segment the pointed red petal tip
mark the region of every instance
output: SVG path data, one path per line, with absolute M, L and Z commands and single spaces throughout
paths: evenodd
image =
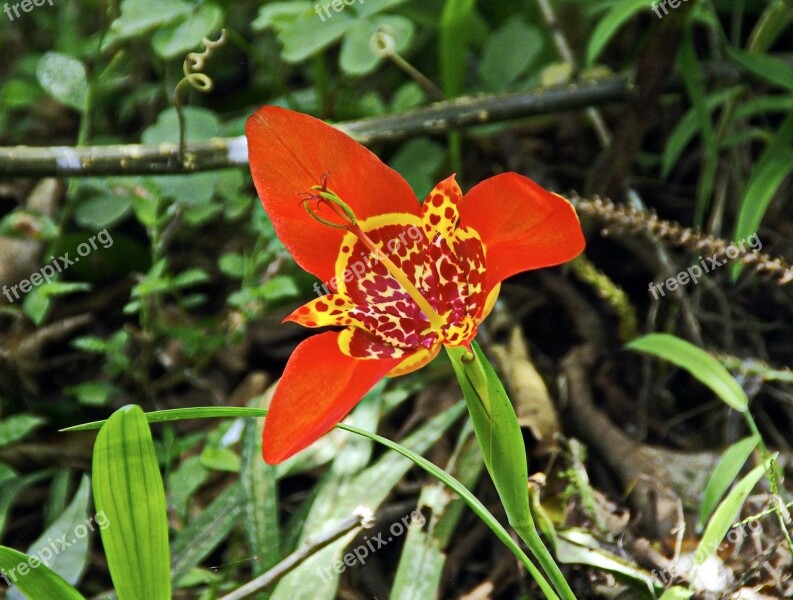
M 473 227 L 479 234 L 487 251 L 487 282 L 486 287 L 488 291 L 504 279 L 514 274 L 528 270 L 558 265 L 574 258 L 582 252 L 585 246 L 585 241 L 579 220 L 571 203 L 562 197 L 546 190 L 527 177 L 510 172 L 486 179 L 471 189 L 464 197 L 460 205 L 460 225 Z
M 263 433 L 263 456 L 265 461 L 272 465 L 279 463 L 307 447 L 338 424 L 346 415 L 373 386 L 403 359 L 362 360 L 345 356 L 338 347 L 338 332 L 327 332 L 310 337 L 299 344 L 289 360 L 271 402 Z
M 247 120 L 246 127 L 250 168 L 255 185 L 265 210 L 273 223 L 277 235 L 301 267 L 317 276 L 322 281 L 329 281 L 334 275 L 334 266 L 344 231 L 323 225 L 307 214 L 300 196 L 323 182 L 350 207 L 359 220 L 385 213 L 419 213 L 419 202 L 407 182 L 395 171 L 384 164 L 370 151 L 339 130 L 311 116 L 274 106 L 264 106 Z

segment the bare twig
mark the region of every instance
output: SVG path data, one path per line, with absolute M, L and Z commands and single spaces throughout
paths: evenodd
M 519 118 L 582 109 L 590 106 L 625 101 L 634 91 L 627 76 L 618 75 L 601 80 L 536 91 L 457 98 L 397 114 L 341 123 L 336 126 L 364 144 L 395 141 L 423 134 L 440 134 L 456 129 Z M 18 177 L 177 174 L 245 166 L 247 162 L 247 147 L 244 135 L 186 144 L 184 156 L 180 157 L 178 142 L 155 145 L 117 145 L 70 147 L 0 147 L 0 177 Z M 710 63 L 704 70 L 711 83 L 731 83 L 741 80 L 742 74 L 738 68 L 727 63 Z M 679 79 L 670 79 L 664 90 L 668 92 L 680 91 L 683 85 Z
M 302 546 L 266 572 L 232 592 L 220 598 L 220 600 L 241 600 L 250 596 L 275 582 L 309 557 L 344 535 L 360 527 L 371 527 L 373 516 L 372 511 L 364 507 L 359 507 L 354 514 L 348 517 L 326 532 L 322 534 L 308 538 Z

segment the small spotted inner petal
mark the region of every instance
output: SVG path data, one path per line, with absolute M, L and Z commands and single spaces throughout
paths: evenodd
M 423 229 L 427 239 L 434 240 L 438 234 L 450 244 L 454 238 L 454 232 L 459 220 L 458 203 L 462 198 L 462 193 L 453 175 L 436 185 L 423 202 L 421 214 Z
M 358 324 L 349 312 L 356 307 L 350 300 L 339 294 L 329 294 L 313 300 L 302 306 L 285 318 L 284 322 L 291 321 L 307 327 L 344 326 Z
M 477 232 L 470 228 L 458 228 L 459 215 L 457 205 L 462 195 L 453 176 L 438 184 L 424 202 L 420 216 L 400 213 L 380 215 L 357 223 L 371 241 L 415 287 L 425 305 L 437 312 L 443 324 L 433 326 L 415 299 L 392 274 L 381 259 L 373 254 L 367 245 L 352 232 L 344 234 L 336 264 L 335 292 L 312 301 L 294 312 L 287 319 L 310 327 L 331 326 L 347 327 L 339 336 L 339 345 L 343 353 L 351 357 L 372 359 L 405 358 L 390 374 L 400 375 L 418 368 L 433 358 L 442 344 L 456 345 L 467 343 L 475 334 L 486 307 L 487 299 L 484 294 L 486 259 L 485 249 Z

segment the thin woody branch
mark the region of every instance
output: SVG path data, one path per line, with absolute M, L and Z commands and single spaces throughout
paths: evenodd
M 538 115 L 584 109 L 591 106 L 625 101 L 632 93 L 631 81 L 626 76 L 618 75 L 601 80 L 545 90 L 466 97 L 436 103 L 403 113 L 340 123 L 336 126 L 361 143 L 368 145 L 399 140 L 422 134 L 440 134 L 456 129 Z M 247 146 L 244 136 L 187 143 L 183 156 L 176 140 L 172 143 L 153 145 L 132 144 L 76 147 L 34 147 L 28 146 L 0 147 L 0 177 L 100 176 L 181 174 L 247 166 Z M 742 75 L 738 67 L 725 63 L 712 63 L 706 69 L 708 82 L 723 84 L 740 80 Z M 670 79 L 665 91 L 674 92 L 683 89 L 680 80 Z

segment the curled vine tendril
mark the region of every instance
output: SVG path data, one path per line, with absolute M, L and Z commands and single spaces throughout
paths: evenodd
M 181 109 L 184 101 L 183 90 L 189 86 L 204 94 L 213 90 L 214 84 L 211 78 L 202 72 L 211 56 L 214 49 L 221 47 L 226 44 L 226 30 L 222 28 L 219 39 L 213 40 L 204 37 L 201 42 L 204 47 L 203 52 L 192 52 L 187 55 L 183 63 L 183 70 L 184 76 L 177 84 L 174 91 L 174 103 L 177 113 L 179 124 L 179 148 L 180 156 L 183 160 L 185 148 L 185 129 L 184 116 Z

